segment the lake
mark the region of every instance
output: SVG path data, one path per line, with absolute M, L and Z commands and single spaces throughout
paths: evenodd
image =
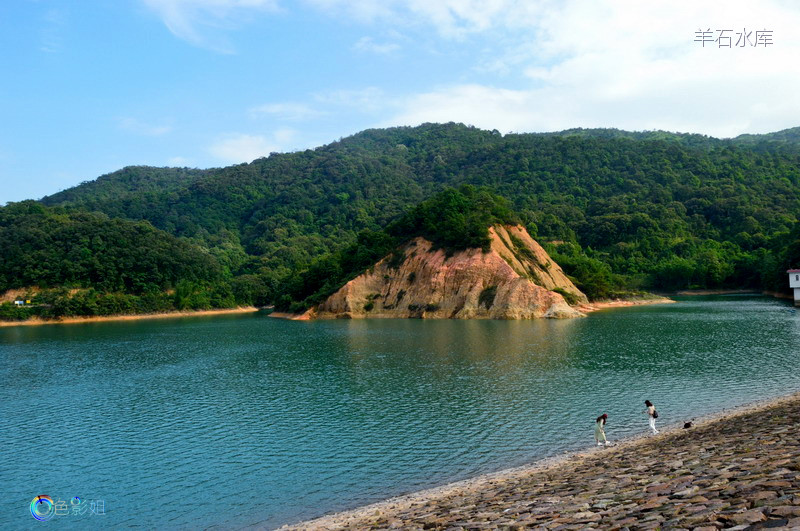
M 527 321 L 346 320 L 307 322 L 277 320 L 256 314 L 62 325 L 0 328 L 0 528 L 38 528 L 29 506 L 36 495 L 50 495 L 55 506 L 45 513 L 61 527 L 83 529 L 135 526 L 169 528 L 276 526 L 489 472 L 593 445 L 594 418 L 607 412 L 609 440 L 648 431 L 644 399 L 655 402 L 661 426 L 800 389 L 800 315 L 789 302 L 758 296 L 681 297 L 677 303 L 599 311 L 583 319 Z

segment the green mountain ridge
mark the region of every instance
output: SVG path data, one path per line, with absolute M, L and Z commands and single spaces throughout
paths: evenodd
M 743 134 L 738 136 L 733 139 L 737 144 L 764 145 L 795 145 L 800 144 L 800 127 L 794 127 L 775 132 L 764 134 Z
M 218 263 L 226 279 L 246 278 L 253 291 L 275 293 L 275 287 L 304 270 L 316 259 L 355 243 L 361 230 L 379 231 L 413 207 L 444 189 L 470 185 L 488 188 L 507 199 L 531 235 L 549 246 L 569 274 L 610 278 L 627 288 L 671 289 L 730 286 L 785 290 L 779 268 L 800 258 L 787 254 L 797 236 L 800 211 L 800 128 L 728 139 L 658 131 L 630 132 L 611 129 L 575 129 L 556 133 L 502 134 L 457 124 L 427 124 L 420 126 L 369 130 L 312 150 L 273 155 L 245 164 L 206 170 L 130 167 L 42 199 L 41 204 L 60 207 L 66 212 L 97 211 L 111 218 L 150 222 L 156 228 L 206 250 Z
M 268 157 L 264 157 L 249 164 L 240 164 L 224 168 L 198 169 L 167 167 L 129 166 L 98 178 L 42 198 L 41 202 L 48 205 L 71 204 L 93 204 L 100 200 L 109 201 L 115 196 L 152 192 L 161 193 L 173 192 L 203 178 L 233 172 L 233 168 L 262 164 Z M 624 138 L 640 141 L 672 141 L 688 147 L 712 148 L 728 145 L 748 146 L 759 145 L 784 145 L 800 148 L 800 126 L 766 134 L 743 134 L 733 138 L 721 139 L 698 134 L 669 132 L 660 130 L 635 132 L 609 128 L 575 128 L 557 132 L 514 134 L 504 136 L 619 139 Z M 345 146 L 354 151 L 370 151 L 396 148 L 402 139 L 391 133 L 433 127 L 439 124 L 426 124 L 417 128 L 402 127 L 379 130 L 367 130 L 339 141 L 299 153 L 333 150 L 340 146 Z M 473 148 L 484 143 L 477 134 L 469 144 Z M 460 124 L 447 124 L 443 127 L 474 129 Z M 475 130 L 497 137 L 500 133 Z M 275 156 L 295 155 L 295 153 L 271 155 Z M 459 142 L 464 142 L 464 137 L 458 137 Z

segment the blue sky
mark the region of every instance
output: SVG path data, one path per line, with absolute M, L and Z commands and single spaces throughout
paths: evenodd
M 503 132 L 551 131 L 572 127 L 610 127 L 698 132 L 718 136 L 767 132 L 800 125 L 800 68 L 800 7 L 789 1 L 533 0 L 14 0 L 0 3 L 0 119 L 0 203 L 40 197 L 129 165 L 213 167 L 248 161 L 275 151 L 291 151 L 323 144 L 371 127 L 454 121 Z M 693 42 L 699 28 L 726 35 L 768 30 L 773 44 L 729 48 Z

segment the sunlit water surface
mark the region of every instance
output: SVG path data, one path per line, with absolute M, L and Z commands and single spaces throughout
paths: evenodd
M 41 528 L 29 511 L 30 500 L 42 493 L 69 503 L 72 497 L 104 502 L 104 514 L 55 515 L 49 524 L 79 529 L 138 526 L 153 528 L 275 526 L 516 465 L 593 444 L 593 418 L 607 411 L 609 439 L 646 432 L 645 397 L 657 404 L 661 423 L 675 422 L 800 389 L 800 314 L 785 302 L 753 295 L 683 299 L 677 303 L 598 312 L 584 319 L 527 321 L 445 321 L 391 320 L 291 322 L 254 315 L 6 328 L 0 329 L 0 528 Z

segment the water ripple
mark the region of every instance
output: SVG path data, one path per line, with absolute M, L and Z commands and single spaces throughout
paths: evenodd
M 577 321 L 492 322 L 350 321 L 299 323 L 248 316 L 0 329 L 0 476 L 5 496 L 0 503 L 0 528 L 28 528 L 33 522 L 26 507 L 37 494 L 105 500 L 105 516 L 59 516 L 59 527 L 82 529 L 115 527 L 226 528 L 256 524 L 269 527 L 518 464 L 591 444 L 594 417 L 605 411 L 610 415 L 607 432 L 612 439 L 647 430 L 642 401 L 647 397 L 658 405 L 662 422 L 675 422 L 727 407 L 800 389 L 800 318 L 782 302 L 760 297 L 708 297 L 667 305 L 602 312 Z

